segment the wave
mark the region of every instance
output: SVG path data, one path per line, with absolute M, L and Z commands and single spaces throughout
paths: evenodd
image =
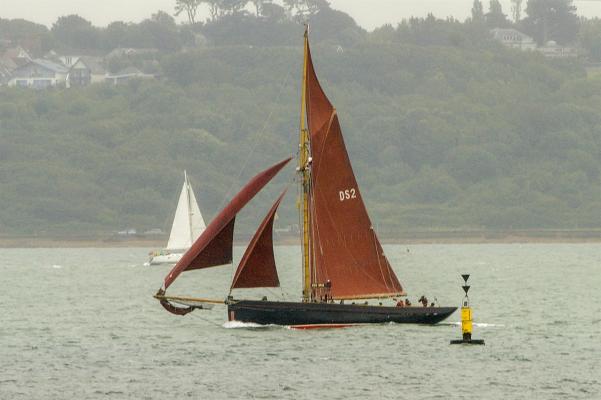
M 263 325 L 255 323 L 238 321 L 226 321 L 222 326 L 227 329 L 265 329 L 275 327 L 275 325 Z

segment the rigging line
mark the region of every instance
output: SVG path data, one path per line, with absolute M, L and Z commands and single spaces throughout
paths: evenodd
M 377 259 L 378 261 L 378 265 L 382 278 L 387 290 L 390 291 L 390 286 L 389 288 L 388 282 L 383 272 L 380 257 L 380 253 L 378 249 L 378 243 L 377 243 L 375 231 L 373 229 L 373 225 L 370 230 L 371 230 L 373 242 Z
M 229 188 L 225 194 L 220 204 L 219 210 L 225 206 L 226 202 L 230 195 L 232 190 L 236 183 L 240 178 L 255 150 L 260 140 L 259 139 L 264 135 L 268 125 L 271 121 L 276 107 L 279 103 L 279 100 L 283 92 L 283 90 L 287 85 L 291 74 L 288 74 L 285 79 L 283 84 L 281 85 L 272 107 L 272 108 L 265 121 L 262 128 L 255 136 L 254 142 L 252 146 L 248 152 L 247 151 L 247 156 L 240 169 L 237 175 L 233 180 Z
M 395 286 L 393 275 L 397 276 L 396 275 L 386 255 L 383 247 L 377 235 L 374 230 L 374 241 L 376 241 L 379 245 L 379 250 L 381 250 L 381 254 L 384 259 L 385 259 L 388 266 L 387 271 L 388 271 L 388 275 L 391 286 Z M 399 281 L 399 284 L 401 288 L 401 290 L 403 290 L 402 286 Z M 398 278 L 396 278 L 396 280 L 398 283 Z

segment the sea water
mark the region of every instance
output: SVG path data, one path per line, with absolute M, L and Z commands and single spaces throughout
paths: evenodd
M 482 245 L 385 245 L 385 250 L 413 304 L 423 294 L 443 305 L 459 306 L 463 297 L 461 273 L 472 273 L 470 296 L 475 324 L 473 337 L 486 340 L 486 346 L 450 346 L 448 340 L 460 338 L 459 312 L 437 326 L 387 324 L 328 330 L 295 331 L 284 327 L 265 327 L 226 322 L 225 308 L 220 305 L 209 311 L 200 310 L 182 317 L 169 314 L 152 298 L 170 267 L 144 265 L 148 249 L 4 249 L 0 251 L 0 399 L 411 399 L 601 399 L 601 244 L 490 244 Z M 184 272 L 169 290 L 170 294 L 222 298 L 228 293 L 233 271 L 231 266 Z M 248 291 L 237 295 L 299 300 L 300 287 L 299 251 L 293 247 L 276 248 L 282 289 Z

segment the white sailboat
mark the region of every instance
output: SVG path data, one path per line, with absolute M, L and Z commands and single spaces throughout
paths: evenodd
M 166 264 L 175 264 L 190 247 L 205 229 L 206 226 L 201 213 L 193 190 L 188 180 L 186 171 L 184 171 L 184 183 L 179 198 L 167 246 L 164 250 L 150 252 L 149 265 Z

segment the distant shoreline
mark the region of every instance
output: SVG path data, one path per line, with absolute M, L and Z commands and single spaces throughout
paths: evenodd
M 454 230 L 442 231 L 421 231 L 405 232 L 394 234 L 379 234 L 382 244 L 400 244 L 404 245 L 415 244 L 498 244 L 559 243 L 601 243 L 601 229 L 597 230 L 541 230 L 471 231 Z M 100 238 L 15 236 L 0 237 L 0 248 L 130 248 L 137 247 L 153 249 L 163 249 L 166 243 L 166 238 L 147 238 L 143 237 L 121 238 Z M 298 236 L 289 234 L 283 235 L 276 234 L 274 240 L 275 245 L 294 245 L 299 243 Z M 250 237 L 244 236 L 238 239 L 237 245 L 246 245 Z

